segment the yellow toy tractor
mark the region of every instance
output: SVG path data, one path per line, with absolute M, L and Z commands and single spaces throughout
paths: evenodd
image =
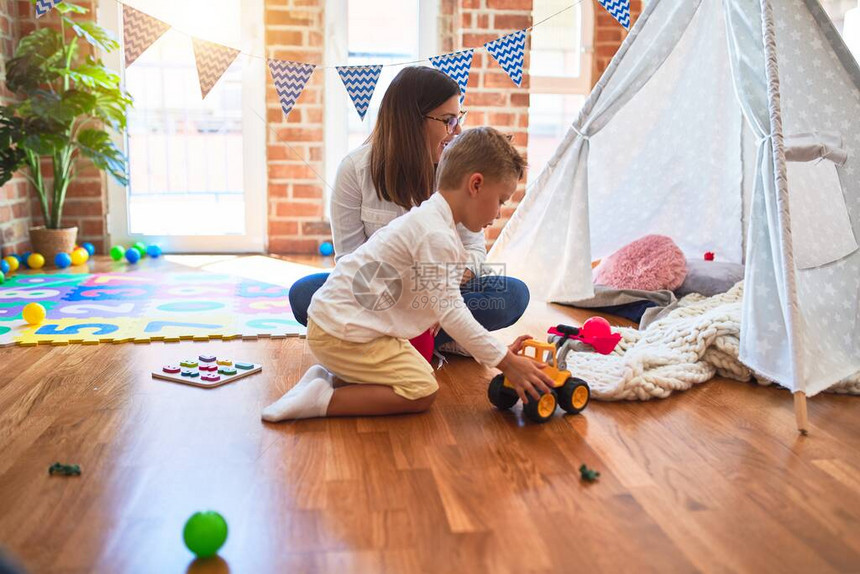
M 557 369 L 555 356 L 556 346 L 550 343 L 545 343 L 532 339 L 524 342 L 518 354 L 546 364 L 543 370 L 553 381 L 551 392 L 542 394 L 538 401 L 529 396 L 529 402 L 523 405 L 523 413 L 534 422 L 545 422 L 550 419 L 559 405 L 568 413 L 577 414 L 586 408 L 590 398 L 590 390 L 588 384 L 583 380 L 572 376 L 570 371 Z M 510 409 L 518 402 L 519 398 L 512 385 L 503 374 L 499 374 L 490 381 L 488 396 L 491 403 L 500 410 Z M 533 354 L 529 354 L 528 350 L 533 350 Z
M 590 317 L 581 327 L 558 325 L 548 330 L 549 342 L 545 343 L 532 339 L 525 341 L 518 354 L 546 364 L 543 370 L 553 381 L 551 392 L 542 394 L 537 402 L 532 397 L 523 407 L 524 414 L 535 422 L 545 422 L 550 419 L 558 406 L 571 414 L 576 414 L 584 410 L 590 399 L 590 388 L 584 380 L 572 376 L 566 362 L 568 354 L 578 344 L 585 344 L 604 356 L 614 351 L 621 338 L 620 333 L 613 333 L 609 323 L 601 316 Z M 504 374 L 500 374 L 493 378 L 489 386 L 488 393 L 490 402 L 500 410 L 508 410 L 520 400 L 513 387 Z M 526 353 L 529 349 L 533 350 L 534 354 Z

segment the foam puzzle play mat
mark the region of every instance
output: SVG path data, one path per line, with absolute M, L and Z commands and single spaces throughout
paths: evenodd
M 0 288 L 0 346 L 50 344 L 55 345 L 165 341 L 225 339 L 298 336 L 305 333 L 305 328 L 294 319 L 289 304 L 287 287 L 229 275 L 198 271 L 173 273 L 38 274 L 12 276 Z M 41 304 L 46 312 L 45 320 L 33 326 L 22 319 L 22 311 L 26 305 L 35 302 Z

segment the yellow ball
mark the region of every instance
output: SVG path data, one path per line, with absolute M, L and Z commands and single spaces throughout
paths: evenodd
M 89 255 L 85 249 L 81 248 L 77 248 L 72 252 L 71 257 L 72 265 L 76 266 L 78 265 L 82 265 L 88 261 Z
M 23 308 L 22 315 L 26 322 L 32 325 L 40 324 L 46 318 L 46 310 L 41 304 L 33 302 L 28 304 Z
M 39 269 L 43 267 L 45 263 L 45 259 L 41 254 L 37 253 L 33 253 L 28 257 L 27 262 L 28 266 L 32 269 Z
M 16 257 L 8 256 L 3 259 L 9 264 L 10 272 L 16 271 L 19 267 L 19 261 Z

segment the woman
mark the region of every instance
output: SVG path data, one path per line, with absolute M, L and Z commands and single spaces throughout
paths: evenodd
M 465 113 L 459 106 L 460 89 L 457 83 L 442 72 L 432 68 L 415 66 L 404 68 L 392 81 L 381 102 L 376 125 L 367 143 L 347 155 L 339 166 L 331 201 L 331 221 L 336 259 L 354 251 L 376 231 L 430 197 L 434 190 L 435 169 L 444 148 L 461 130 L 460 126 Z M 511 325 L 521 317 L 529 301 L 529 291 L 524 283 L 514 278 L 481 275 L 481 265 L 487 257 L 483 233 L 470 231 L 459 224 L 458 231 L 470 261 L 461 286 L 465 303 L 479 322 L 488 330 L 497 330 Z M 307 325 L 307 310 L 313 295 L 325 281 L 328 273 L 306 276 L 294 284 L 288 293 L 294 317 L 302 324 Z M 443 351 L 459 352 L 458 347 L 443 330 L 435 336 L 435 347 Z

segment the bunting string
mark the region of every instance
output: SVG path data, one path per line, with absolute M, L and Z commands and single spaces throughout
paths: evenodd
M 378 81 L 382 67 L 415 64 L 427 61 L 457 82 L 460 89 L 460 104 L 464 100 L 474 52 L 475 47 L 414 61 L 365 66 L 335 66 L 319 67 L 312 64 L 265 58 L 276 88 L 284 114 L 288 115 L 316 69 L 336 69 L 361 119 L 363 120 Z M 261 56 L 195 37 L 119 0 L 115 0 L 122 8 L 125 66 L 130 66 L 155 42 L 170 29 L 191 37 L 202 98 L 206 97 L 240 53 L 256 59 Z M 581 4 L 585 0 L 579 0 L 529 27 L 502 36 L 482 45 L 508 75 L 517 87 L 522 83 L 526 37 L 526 32 L 554 17 Z M 629 27 L 630 15 L 629 0 L 597 0 L 625 28 Z M 63 0 L 35 0 L 36 16 L 40 18 Z

